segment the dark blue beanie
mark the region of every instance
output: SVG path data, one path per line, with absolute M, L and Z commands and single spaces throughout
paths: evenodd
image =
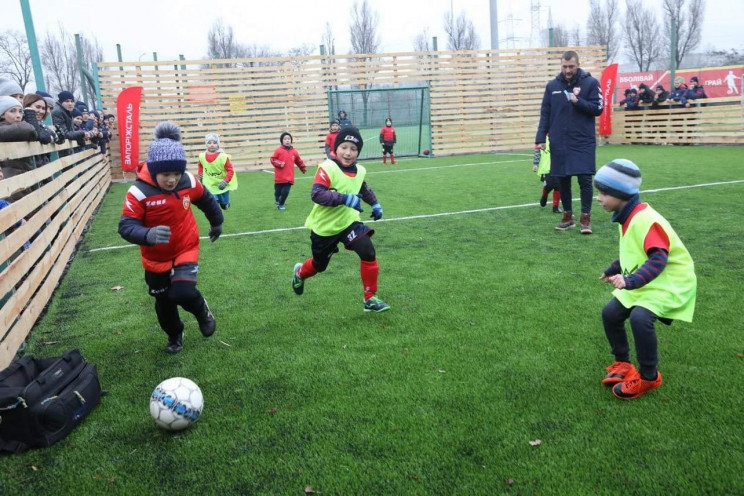
M 74 96 L 71 92 L 67 91 L 61 91 L 58 95 L 58 101 L 61 103 L 65 101 L 70 100 L 75 101 L 75 97 Z
M 148 151 L 147 166 L 151 176 L 155 180 L 157 173 L 174 172 L 184 173 L 187 165 L 185 150 L 181 142 L 181 130 L 176 124 L 166 121 L 158 124 L 155 129 L 155 139 L 150 145 Z

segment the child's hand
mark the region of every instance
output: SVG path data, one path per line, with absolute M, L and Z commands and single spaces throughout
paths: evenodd
M 609 277 L 606 279 L 618 289 L 624 289 L 625 287 L 625 283 L 624 276 L 621 274 L 616 274 L 614 275 Z
M 228 184 L 225 180 L 221 180 L 218 186 L 218 187 L 220 190 L 224 190 L 227 186 Z

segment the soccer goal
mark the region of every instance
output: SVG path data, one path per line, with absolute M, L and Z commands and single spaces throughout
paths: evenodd
M 377 158 L 382 156 L 382 148 L 379 142 L 380 129 L 384 126 L 386 118 L 391 117 L 396 133 L 397 142 L 394 149 L 396 157 L 424 155 L 424 150 L 431 150 L 429 87 L 422 86 L 404 88 L 328 90 L 328 104 L 330 120 L 337 118 L 339 110 L 344 110 L 351 121 L 359 129 L 365 144 L 359 159 Z

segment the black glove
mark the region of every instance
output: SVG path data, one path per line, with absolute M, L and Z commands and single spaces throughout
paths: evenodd
M 376 203 L 372 205 L 372 213 L 370 217 L 375 221 L 376 221 L 382 218 L 383 214 L 383 210 L 379 203 Z
M 211 226 L 208 234 L 211 242 L 215 242 L 220 236 L 222 233 L 222 225 L 220 224 L 221 225 Z
M 149 245 L 164 244 L 168 244 L 171 234 L 171 230 L 169 226 L 160 225 L 149 229 L 146 235 L 146 240 Z

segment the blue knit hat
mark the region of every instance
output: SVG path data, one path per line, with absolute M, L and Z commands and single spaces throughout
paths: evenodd
M 78 108 L 74 108 L 72 111 L 72 114 L 73 118 L 78 117 L 82 117 L 82 113 Z
M 625 159 L 615 159 L 603 166 L 598 170 L 594 178 L 594 186 L 602 193 L 624 200 L 628 200 L 639 193 L 639 189 L 642 181 L 640 170 L 636 164 L 629 160 Z
M 65 101 L 70 100 L 75 101 L 75 97 L 74 96 L 71 92 L 67 91 L 61 91 L 58 95 L 58 99 L 59 103 L 63 103 Z
M 185 150 L 181 142 L 181 130 L 176 124 L 166 121 L 158 124 L 155 128 L 155 139 L 150 145 L 148 151 L 147 166 L 151 176 L 155 180 L 157 173 L 174 172 L 184 173 L 187 165 Z

